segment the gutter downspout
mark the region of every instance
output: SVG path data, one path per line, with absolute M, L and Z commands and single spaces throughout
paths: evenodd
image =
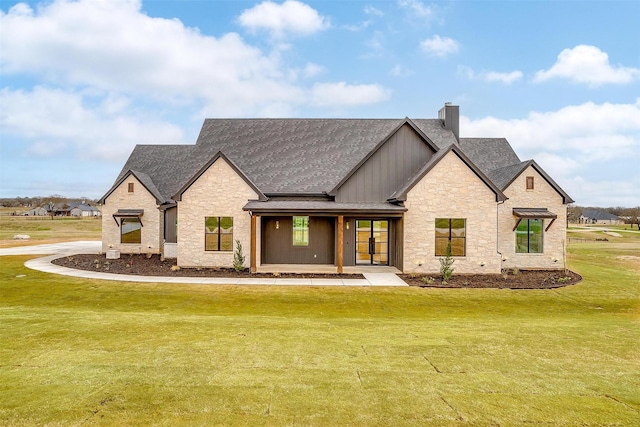
M 497 202 L 496 207 L 496 252 L 500 255 L 500 259 L 501 271 L 502 269 L 503 255 L 500 251 L 499 242 L 499 207 L 500 205 L 505 203 L 505 200 L 504 200 Z

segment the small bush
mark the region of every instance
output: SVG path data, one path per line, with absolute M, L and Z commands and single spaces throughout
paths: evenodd
M 236 244 L 236 248 L 234 252 L 233 267 L 236 272 L 239 272 L 244 270 L 245 257 L 243 253 L 243 250 L 242 245 L 239 239 L 235 239 Z
M 455 260 L 452 256 L 451 251 L 451 243 L 449 242 L 446 249 L 445 257 L 440 258 L 440 262 L 441 266 L 440 270 L 443 280 L 444 285 L 450 279 L 453 274 L 454 270 L 453 263 L 454 265 Z
M 421 280 L 427 285 L 432 285 L 434 283 L 435 279 L 432 277 L 423 276 Z

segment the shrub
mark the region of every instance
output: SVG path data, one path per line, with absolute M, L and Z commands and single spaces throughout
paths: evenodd
M 445 256 L 446 257 L 440 258 L 440 266 L 441 264 L 440 272 L 442 276 L 443 280 L 443 284 L 449 280 L 453 274 L 454 269 L 453 265 L 455 261 L 451 254 L 451 243 L 449 242 L 446 249 Z
M 427 285 L 432 285 L 434 282 L 434 278 L 425 276 L 420 279 Z
M 234 252 L 234 254 L 233 267 L 235 271 L 239 272 L 244 270 L 245 257 L 243 253 L 243 250 L 242 245 L 239 239 L 235 239 L 236 244 L 236 248 Z

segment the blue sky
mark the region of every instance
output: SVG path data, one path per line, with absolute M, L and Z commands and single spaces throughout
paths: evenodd
M 62 195 L 98 198 L 110 187 L 135 144 L 193 144 L 205 117 L 263 117 L 434 118 L 447 100 L 460 106 L 462 137 L 507 137 L 522 160 L 533 158 L 581 205 L 608 206 L 637 206 L 640 199 L 640 1 L 466 1 L 430 2 L 415 0 L 379 1 L 217 1 L 63 0 L 21 2 L 0 0 L 0 197 Z

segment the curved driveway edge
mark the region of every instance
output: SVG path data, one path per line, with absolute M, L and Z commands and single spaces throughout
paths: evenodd
M 364 273 L 365 279 L 337 279 L 277 278 L 222 278 L 188 277 L 142 276 L 117 274 L 74 269 L 51 264 L 52 260 L 65 256 L 84 253 L 97 254 L 101 253 L 101 241 L 80 241 L 75 242 L 6 248 L 0 249 L 0 256 L 7 255 L 54 254 L 26 261 L 25 266 L 31 269 L 48 273 L 91 279 L 134 282 L 159 283 L 206 284 L 211 285 L 284 285 L 307 286 L 409 286 L 394 273 Z

